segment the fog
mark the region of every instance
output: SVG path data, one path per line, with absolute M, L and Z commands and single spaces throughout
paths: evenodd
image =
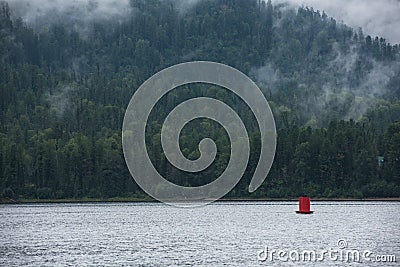
M 400 43 L 400 0 L 272 0 L 272 4 L 283 3 L 289 3 L 296 7 L 303 5 L 326 12 L 328 16 L 333 17 L 337 20 L 342 22 L 356 29 L 361 27 L 367 35 L 384 37 L 388 42 L 395 43 Z
M 400 0 L 308 0 L 307 0 L 273 0 L 272 4 L 285 3 L 290 3 L 294 8 L 302 5 L 312 7 L 319 10 L 324 10 L 328 15 L 357 29 L 359 27 L 363 28 L 364 32 L 373 36 L 380 36 L 386 38 L 387 41 L 393 43 L 400 43 Z M 26 22 L 36 28 L 46 26 L 63 17 L 68 22 L 76 25 L 77 28 L 88 25 L 84 23 L 107 19 L 113 19 L 122 20 L 130 14 L 131 8 L 128 0 L 72 0 L 68 1 L 62 0 L 8 0 L 9 3 L 14 13 L 14 16 L 22 17 Z M 184 12 L 192 7 L 201 0 L 174 0 L 176 8 L 181 12 Z
M 298 101 L 295 105 L 301 108 L 303 112 L 311 119 L 328 112 L 335 108 L 347 110 L 346 114 L 342 114 L 338 119 L 361 119 L 366 112 L 377 103 L 378 99 L 388 93 L 387 86 L 390 81 L 400 70 L 400 61 L 384 62 L 377 61 L 372 58 L 369 59 L 370 69 L 355 87 L 350 80 L 360 55 L 360 48 L 354 43 L 348 51 L 344 52 L 339 49 L 339 44 L 333 43 L 331 51 L 327 65 L 318 70 L 323 80 L 301 81 L 302 70 L 299 70 L 299 89 L 305 92 L 316 86 L 318 94 L 313 93 L 307 98 Z M 325 11 L 327 15 L 356 29 L 361 26 L 365 35 L 381 36 L 390 42 L 400 42 L 400 1 L 390 0 L 377 1 L 363 0 L 336 1 L 314 0 L 272 0 L 272 4 L 285 3 L 289 5 L 280 9 L 287 15 L 300 6 L 312 7 L 316 10 Z M 291 75 L 285 76 L 270 62 L 266 62 L 263 67 L 252 69 L 251 74 L 265 90 L 267 94 L 277 93 L 278 84 L 286 79 L 291 79 Z M 277 20 L 275 27 L 282 27 Z
M 7 0 L 12 11 L 12 17 L 21 17 L 25 22 L 36 30 L 42 30 L 47 27 L 56 22 L 60 22 L 71 26 L 76 30 L 80 32 L 86 31 L 87 29 L 93 22 L 109 20 L 118 21 L 122 21 L 128 17 L 131 12 L 130 1 L 128 0 L 71 0 L 67 1 L 63 0 Z
M 129 0 L 8 0 L 13 17 L 22 17 L 27 24 L 39 31 L 58 21 L 69 25 L 75 30 L 81 33 L 86 33 L 94 22 L 103 21 L 123 21 L 133 14 Z M 385 94 L 386 85 L 400 67 L 398 63 L 389 66 L 373 61 L 372 68 L 359 86 L 350 88 L 347 78 L 350 74 L 358 57 L 358 50 L 354 48 L 348 53 L 344 54 L 334 47 L 335 58 L 329 62 L 328 67 L 321 71 L 326 73 L 337 72 L 337 77 L 343 77 L 339 88 L 334 80 L 327 80 L 322 87 L 323 94 L 313 103 L 309 102 L 304 103 L 305 108 L 314 107 L 316 113 L 323 111 L 333 101 L 348 101 L 350 94 L 353 98 L 348 116 L 360 118 L 370 106 L 374 104 L 376 98 Z M 325 11 L 327 15 L 356 29 L 361 26 L 365 35 L 382 36 L 390 43 L 400 43 L 400 0 L 338 0 L 334 1 L 328 0 L 272 0 L 273 5 L 280 3 L 289 3 L 289 7 L 295 9 L 300 6 L 312 7 L 316 10 Z M 264 67 L 251 71 L 257 80 L 270 88 L 274 87 L 274 84 L 285 78 L 273 65 L 267 62 Z M 202 0 L 163 0 L 174 2 L 174 6 L 182 14 Z M 62 100 L 65 96 L 64 92 L 70 89 L 66 88 L 50 98 L 55 106 L 61 103 L 60 111 L 64 109 Z M 305 87 L 310 86 L 305 83 Z
M 350 79 L 356 66 L 360 51 L 356 44 L 345 54 L 339 49 L 339 45 L 335 43 L 332 48 L 333 59 L 328 61 L 326 65 L 319 68 L 319 78 L 312 80 L 296 79 L 299 84 L 299 88 L 305 97 L 299 99 L 293 104 L 301 109 L 301 113 L 306 115 L 310 119 L 315 118 L 320 118 L 320 114 L 326 114 L 336 108 L 347 110 L 345 114 L 341 114 L 337 119 L 354 119 L 359 120 L 365 115 L 369 108 L 373 107 L 388 91 L 387 86 L 391 79 L 400 72 L 400 61 L 387 62 L 377 61 L 371 57 L 369 60 L 371 68 L 356 86 L 351 85 Z M 278 91 L 283 81 L 292 79 L 292 74 L 286 75 L 282 73 L 270 62 L 266 62 L 263 67 L 252 69 L 250 75 L 255 79 L 267 96 L 275 95 Z M 315 86 L 318 93 L 305 93 Z M 294 77 L 302 76 L 302 70 L 298 70 Z

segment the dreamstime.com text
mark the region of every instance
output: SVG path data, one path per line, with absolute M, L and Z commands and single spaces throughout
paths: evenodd
M 337 243 L 337 248 L 333 248 L 317 250 L 295 250 L 273 249 L 266 246 L 257 252 L 257 257 L 259 261 L 264 262 L 281 261 L 286 262 L 290 261 L 295 262 L 321 262 L 327 260 L 332 261 L 349 262 L 373 262 L 392 263 L 396 263 L 396 256 L 392 254 L 377 254 L 370 250 L 366 250 L 348 249 L 346 240 L 340 238 Z

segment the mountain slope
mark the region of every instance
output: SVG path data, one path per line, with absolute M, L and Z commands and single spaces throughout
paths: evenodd
M 325 14 L 308 8 L 300 8 L 296 11 L 285 6 L 255 1 L 199 1 L 183 11 L 178 1 L 139 1 L 132 1 L 123 20 L 107 17 L 97 20 L 81 21 L 75 17 L 64 19 L 70 11 L 58 11 L 59 20 L 49 20 L 39 26 L 27 25 L 20 19 L 12 17 L 13 12 L 5 2 L 1 4 L 0 29 L 1 66 L 0 71 L 0 123 L 1 135 L 0 191 L 5 197 L 46 198 L 82 197 L 144 196 L 130 178 L 122 155 L 120 135 L 122 120 L 129 99 L 140 84 L 157 71 L 176 63 L 193 60 L 210 60 L 229 64 L 254 78 L 270 102 L 279 128 L 277 157 L 272 170 L 264 186 L 251 196 L 285 197 L 308 193 L 318 196 L 399 196 L 399 165 L 398 121 L 400 117 L 399 46 L 386 43 L 383 38 L 373 38 L 339 23 Z M 177 104 L 190 97 L 204 95 L 213 96 L 233 105 L 250 128 L 253 153 L 244 178 L 229 195 L 234 196 L 249 196 L 246 187 L 257 160 L 258 133 L 249 110 L 235 97 L 214 87 L 188 86 L 182 91 L 174 91 L 158 104 L 147 133 L 150 153 L 160 172 L 168 174 L 170 180 L 187 185 L 205 183 L 210 176 L 216 177 L 223 169 L 229 156 L 226 136 L 217 125 L 197 123 L 185 131 L 181 141 L 187 145 L 185 155 L 195 158 L 198 153 L 196 140 L 212 134 L 217 140 L 221 156 L 211 169 L 194 177 L 185 178 L 167 163 L 159 143 L 159 131 L 166 114 Z M 383 166 L 377 163 L 377 156 L 385 156 Z

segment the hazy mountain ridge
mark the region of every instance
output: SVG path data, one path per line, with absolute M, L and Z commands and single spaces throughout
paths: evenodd
M 100 5 L 95 1 L 81 1 L 58 6 L 56 2 L 37 11 L 43 21 L 48 17 L 47 26 L 54 29 L 46 33 L 39 31 L 39 37 L 43 41 L 36 44 L 39 51 L 32 52 L 37 64 L 40 56 L 47 62 L 62 61 L 64 68 L 78 76 L 96 72 L 96 66 L 102 67 L 105 72 L 118 72 L 122 66 L 137 66 L 146 65 L 148 75 L 154 71 L 175 62 L 199 59 L 214 60 L 232 65 L 247 73 L 252 74 L 265 92 L 270 94 L 273 102 L 298 114 L 292 119 L 301 124 L 307 123 L 317 126 L 324 126 L 332 119 L 359 119 L 375 104 L 377 99 L 389 95 L 398 97 L 400 89 L 394 81 L 400 72 L 398 45 L 387 44 L 383 38 L 365 38 L 361 30 L 354 30 L 317 11 L 307 8 L 300 8 L 297 12 L 285 4 L 268 8 L 264 1 L 258 9 L 256 1 L 211 2 L 205 1 L 193 1 L 192 6 L 183 13 L 179 12 L 180 1 L 161 1 L 150 4 L 140 1 L 122 2 L 107 12 L 107 7 L 112 5 L 113 1 L 104 2 Z M 56 50 L 40 48 L 40 43 L 48 41 L 60 46 Z M 30 12 L 25 10 L 29 25 L 35 24 L 34 19 L 35 10 Z M 99 31 L 108 35 L 107 40 L 98 39 L 95 34 Z M 77 24 L 67 22 L 80 20 L 81 26 L 77 33 Z M 81 47 L 85 50 L 84 54 L 73 53 Z M 263 65 L 273 69 L 263 73 Z M 309 96 L 299 96 L 298 92 L 306 92 Z M 16 1 L 13 6 L 19 7 L 22 2 Z M 81 15 L 69 17 L 72 11 Z M 112 24 L 114 16 L 118 17 L 117 23 Z M 54 55 L 61 52 L 61 60 Z M 330 106 L 330 102 L 335 102 L 335 106 Z

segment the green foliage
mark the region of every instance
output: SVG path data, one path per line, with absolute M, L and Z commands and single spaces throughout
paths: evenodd
M 177 170 L 167 162 L 160 144 L 160 131 L 163 118 L 180 102 L 196 96 L 208 96 L 217 98 L 233 107 L 243 119 L 249 131 L 252 152 L 245 176 L 229 194 L 230 197 L 294 197 L 305 193 L 322 197 L 400 197 L 400 132 L 399 75 L 394 75 L 388 83 L 386 92 L 372 102 L 377 107 L 368 110 L 358 122 L 352 120 L 352 108 L 359 102 L 364 103 L 368 100 L 350 90 L 362 85 L 376 61 L 388 66 L 399 61 L 399 46 L 386 43 L 384 39 L 367 36 L 307 7 L 287 13 L 269 1 L 258 6 L 257 1 L 202 1 L 184 13 L 179 13 L 170 1 L 130 1 L 135 11 L 127 22 L 106 24 L 99 21 L 94 24 L 90 33 L 83 35 L 64 25 L 54 25 L 41 32 L 35 32 L 20 19 L 11 20 L 9 7 L 3 3 L 0 18 L 0 191 L 4 198 L 107 198 L 125 196 L 145 197 L 145 195 L 131 179 L 123 158 L 121 144 L 121 129 L 124 112 L 130 98 L 139 85 L 157 71 L 176 63 L 191 60 L 208 60 L 226 63 L 250 75 L 253 70 L 270 63 L 279 75 L 275 83 L 260 82 L 260 86 L 270 101 L 278 127 L 278 142 L 276 159 L 268 178 L 262 187 L 253 194 L 248 193 L 247 187 L 258 160 L 260 139 L 257 126 L 250 111 L 240 99 L 217 87 L 184 86 L 170 93 L 156 105 L 146 132 L 149 153 L 158 170 L 172 181 L 186 186 L 203 184 L 212 181 L 224 170 L 229 159 L 230 145 L 226 133 L 215 123 L 200 120 L 185 127 L 181 137 L 181 145 L 184 155 L 193 159 L 198 157 L 197 141 L 210 136 L 217 144 L 219 153 L 215 163 L 201 174 L 191 175 Z M 341 55 L 347 55 L 355 49 L 357 53 L 354 66 L 348 70 L 332 68 L 329 64 Z M 329 82 L 335 89 L 328 93 L 324 89 Z M 377 156 L 385 157 L 382 166 L 378 165 Z M 338 90 L 347 86 L 349 91 Z

